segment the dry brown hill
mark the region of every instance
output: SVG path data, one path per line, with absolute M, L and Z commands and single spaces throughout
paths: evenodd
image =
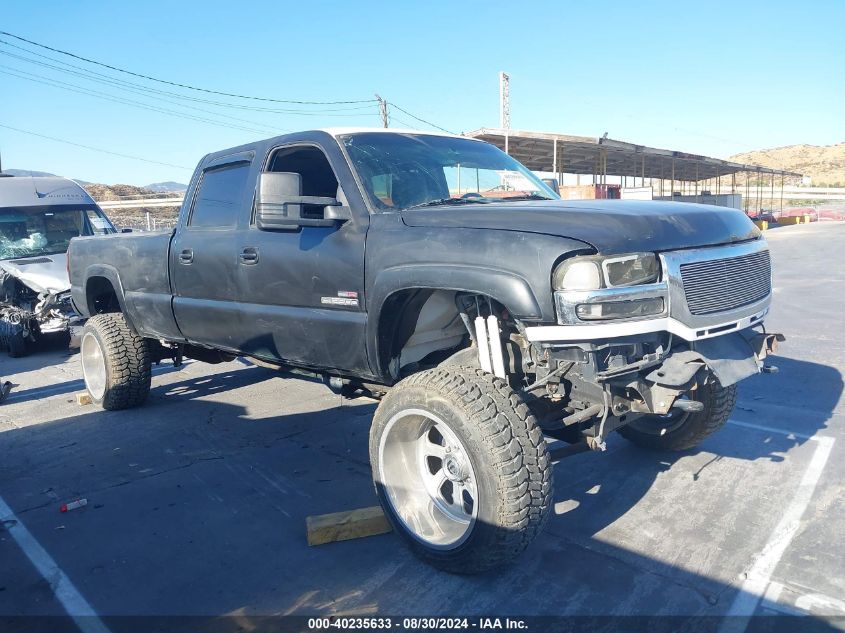
M 729 159 L 738 162 L 756 164 L 772 168 L 782 169 L 799 173 L 811 177 L 813 186 L 845 186 L 845 142 L 832 145 L 820 146 L 802 144 L 737 154 Z
M 106 211 L 109 217 L 119 228 L 142 228 L 146 226 L 146 212 L 150 212 L 152 218 L 156 219 L 157 226 L 171 226 L 178 214 L 178 208 L 144 207 L 138 207 L 129 209 L 113 209 Z M 157 192 L 147 188 L 122 184 L 111 185 L 97 184 L 86 184 L 84 187 L 97 202 L 114 201 L 129 198 L 149 198 L 178 197 L 182 194 Z

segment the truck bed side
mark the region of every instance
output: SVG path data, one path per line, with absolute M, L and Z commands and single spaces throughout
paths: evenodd
M 68 251 L 72 297 L 77 310 L 86 317 L 99 312 L 121 310 L 136 330 L 145 337 L 176 341 L 184 339 L 175 322 L 172 306 L 172 296 L 169 272 L 169 252 L 173 232 L 120 234 L 104 237 L 76 238 L 72 240 Z

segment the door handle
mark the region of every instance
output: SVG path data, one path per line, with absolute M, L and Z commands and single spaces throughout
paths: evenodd
M 259 258 L 258 249 L 254 247 L 244 247 L 239 255 L 239 260 L 241 264 L 248 265 L 253 265 L 259 262 Z
M 183 249 L 179 255 L 179 262 L 182 264 L 190 264 L 193 262 L 193 258 L 194 254 L 192 249 Z

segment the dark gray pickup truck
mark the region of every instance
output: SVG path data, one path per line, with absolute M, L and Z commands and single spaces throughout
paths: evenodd
M 464 137 L 386 130 L 331 130 L 296 133 L 204 156 L 191 179 L 175 232 L 73 239 L 68 253 L 74 307 L 88 319 L 80 345 L 84 378 L 92 400 L 111 410 L 141 405 L 150 390 L 150 363 L 187 357 L 215 363 L 241 356 L 290 371 L 321 376 L 335 391 L 380 398 L 369 440 L 376 492 L 394 528 L 420 556 L 442 569 L 466 573 L 486 569 L 516 557 L 541 528 L 552 501 L 552 461 L 577 451 L 602 449 L 613 430 L 640 446 L 670 450 L 689 448 L 725 424 L 734 404 L 737 381 L 764 370 L 763 360 L 781 337 L 761 330 L 771 299 L 771 268 L 766 241 L 742 212 L 702 205 L 613 201 L 564 202 L 523 165 L 489 144 Z M 547 449 L 547 437 L 565 441 L 562 448 Z

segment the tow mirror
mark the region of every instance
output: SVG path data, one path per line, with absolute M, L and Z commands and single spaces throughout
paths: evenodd
M 558 181 L 554 178 L 543 178 L 542 181 L 545 184 L 557 194 L 560 194 Z
M 301 175 L 297 173 L 283 172 L 267 172 L 260 174 L 256 206 L 256 224 L 258 229 L 267 231 L 280 230 L 295 230 L 302 226 L 323 227 L 333 227 L 336 223 L 352 219 L 350 208 L 341 206 L 336 198 L 313 196 L 303 196 Z M 326 207 L 322 218 L 318 218 L 303 216 L 303 207 L 309 206 Z

